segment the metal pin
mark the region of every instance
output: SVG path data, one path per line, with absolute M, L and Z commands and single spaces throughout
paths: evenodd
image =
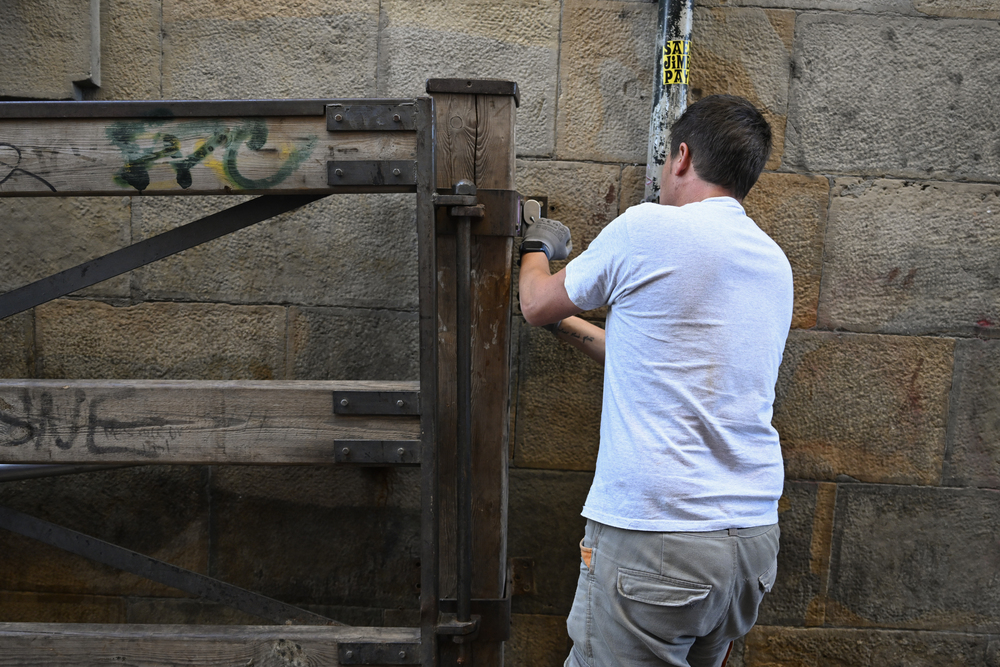
M 403 400 L 402 399 L 398 399 L 400 400 L 397 400 L 396 405 L 397 407 L 402 408 L 404 405 L 405 404 Z
M 392 173 L 396 176 L 399 176 L 401 172 L 400 169 L 396 168 L 394 168 Z
M 342 450 L 342 454 L 346 456 L 347 455 L 349 455 L 350 451 L 350 449 L 346 447 L 345 446 Z
M 343 398 L 342 400 L 341 398 L 340 404 L 343 408 L 349 405 L 349 402 L 347 398 Z M 336 170 L 338 171 L 338 176 L 340 170 Z
M 399 114 L 395 114 L 393 117 L 393 121 L 398 122 L 400 122 L 401 119 Z
M 335 175 L 338 176 L 343 176 L 343 172 L 342 169 L 338 169 L 335 169 Z
M 340 114 L 336 114 L 335 117 L 335 121 L 340 122 L 343 120 L 343 116 Z
M 345 657 L 350 658 L 353 656 L 353 652 L 352 650 L 348 650 L 346 651 L 345 652 Z
M 406 657 L 406 653 L 405 650 L 401 650 L 398 655 L 399 658 L 402 659 Z
M 400 448 L 396 451 L 399 456 L 403 456 L 405 454 L 405 450 L 404 448 Z

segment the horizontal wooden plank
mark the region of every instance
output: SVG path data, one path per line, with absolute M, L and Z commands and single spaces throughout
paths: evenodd
M 11 666 L 25 667 L 46 666 L 113 665 L 125 667 L 175 667 L 179 665 L 221 666 L 322 667 L 338 665 L 337 644 L 343 642 L 385 642 L 413 644 L 416 651 L 419 641 L 419 630 L 414 628 L 284 626 L 212 626 L 0 623 L 0 667 Z
M 72 380 L 0 380 L 0 463 L 48 463 L 291 464 L 334 463 L 334 440 L 419 440 L 419 416 L 334 415 L 333 391 L 419 391 L 418 382 L 310 381 Z
M 327 160 L 403 160 L 416 158 L 416 134 L 412 132 L 328 132 L 324 115 L 273 117 L 88 119 L 0 119 L 0 196 L 159 194 L 258 194 L 329 193 L 338 191 L 327 184 Z

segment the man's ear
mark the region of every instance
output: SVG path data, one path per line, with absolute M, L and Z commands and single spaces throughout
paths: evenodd
M 683 176 L 691 167 L 691 154 L 689 146 L 685 142 L 681 142 L 678 148 L 677 156 L 672 164 L 673 174 L 676 176 Z

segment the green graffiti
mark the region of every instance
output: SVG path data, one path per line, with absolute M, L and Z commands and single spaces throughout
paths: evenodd
M 194 182 L 190 171 L 218 149 L 225 151 L 221 159 L 223 177 L 237 189 L 252 190 L 267 189 L 281 183 L 309 157 L 318 141 L 314 135 L 305 139 L 305 143 L 290 150 L 285 160 L 274 174 L 266 178 L 252 179 L 243 175 L 238 168 L 239 155 L 243 146 L 254 153 L 263 150 L 268 138 L 268 128 L 265 119 L 255 118 L 245 120 L 237 127 L 226 127 L 218 121 L 199 121 L 184 123 L 174 123 L 169 119 L 153 119 L 142 121 L 127 121 L 114 123 L 106 131 L 108 138 L 122 152 L 125 162 L 113 177 L 114 182 L 123 187 L 132 187 L 142 193 L 150 184 L 149 171 L 154 164 L 165 162 L 174 170 L 177 184 L 185 190 Z M 182 140 L 202 141 L 196 150 L 185 156 L 182 150 Z M 169 133 L 152 131 L 170 122 Z M 139 146 L 140 136 L 150 140 L 146 147 Z

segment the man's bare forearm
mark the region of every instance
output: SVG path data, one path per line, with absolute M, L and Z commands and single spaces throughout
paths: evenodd
M 578 317 L 572 316 L 560 321 L 555 332 L 556 336 L 572 345 L 602 365 L 605 360 L 605 330 Z

